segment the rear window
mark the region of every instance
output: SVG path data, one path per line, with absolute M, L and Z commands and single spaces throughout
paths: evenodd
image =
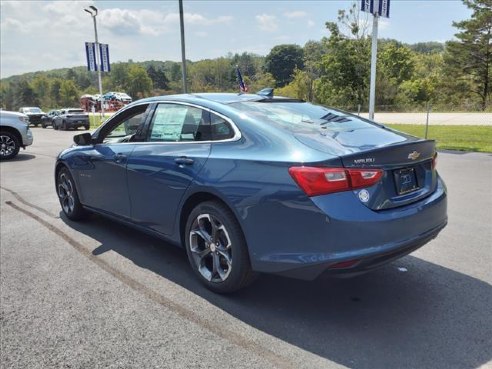
M 66 112 L 69 114 L 77 114 L 84 113 L 84 110 L 82 109 L 71 109 Z
M 34 108 L 25 108 L 23 109 L 25 113 L 30 113 L 35 114 L 40 113 L 42 112 L 40 108 L 32 107 Z
M 362 120 L 355 116 L 349 115 L 339 111 L 305 102 L 281 102 L 277 101 L 273 102 L 258 101 L 238 102 L 230 104 L 244 114 L 252 118 L 268 123 L 275 123 L 295 129 L 298 128 L 317 127 L 335 131 L 343 131 L 375 127 L 370 123 Z

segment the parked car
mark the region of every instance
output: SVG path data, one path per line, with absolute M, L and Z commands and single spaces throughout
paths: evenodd
M 53 122 L 54 118 L 60 114 L 60 110 L 54 109 L 56 110 L 50 110 L 42 120 L 41 124 L 42 128 L 46 128 L 49 126 L 53 126 Z
M 18 153 L 21 147 L 24 149 L 28 146 L 32 144 L 33 140 L 32 132 L 29 128 L 29 119 L 27 115 L 15 112 L 0 110 L 0 159 L 5 160 L 14 158 Z
M 438 235 L 447 223 L 447 202 L 446 187 L 436 170 L 436 142 L 413 137 L 340 110 L 315 105 L 298 100 L 249 94 L 204 94 L 164 96 L 136 101 L 115 114 L 94 132 L 75 135 L 75 145 L 59 154 L 55 169 L 56 190 L 64 213 L 71 220 L 80 220 L 90 211 L 105 215 L 184 247 L 195 275 L 211 290 L 221 293 L 234 291 L 249 284 L 259 271 L 310 280 L 323 274 L 356 275 L 401 257 L 419 248 Z
M 28 116 L 29 118 L 29 124 L 33 124 L 36 128 L 39 124 L 41 124 L 43 120 L 46 116 L 46 113 L 42 111 L 39 107 L 20 107 L 19 112 Z
M 106 101 L 113 100 L 120 101 L 124 103 L 130 103 L 132 102 L 132 98 L 127 94 L 122 92 L 108 92 L 103 95 L 103 99 Z
M 83 109 L 77 108 L 66 108 L 60 110 L 60 113 L 53 118 L 53 128 L 56 130 L 60 129 L 61 130 L 76 129 L 82 127 L 87 130 L 90 128 L 89 115 Z

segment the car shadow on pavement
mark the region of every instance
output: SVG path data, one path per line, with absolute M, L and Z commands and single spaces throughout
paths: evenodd
M 102 244 L 91 252 L 95 256 L 112 250 L 141 267 L 151 271 L 191 291 L 250 326 L 307 351 L 348 367 L 361 369 L 384 368 L 477 368 L 492 360 L 492 287 L 488 283 L 412 256 L 408 256 L 371 273 L 351 279 L 324 279 L 308 282 L 267 275 L 263 275 L 250 287 L 231 295 L 217 295 L 204 288 L 195 278 L 189 266 L 185 251 L 160 240 L 98 216 L 94 216 L 86 222 L 72 223 L 62 216 L 63 220 L 72 228 L 98 241 Z
M 8 160 L 8 162 L 15 162 L 31 160 L 36 158 L 36 155 L 29 154 L 25 153 L 19 152 L 19 154 L 13 158 Z

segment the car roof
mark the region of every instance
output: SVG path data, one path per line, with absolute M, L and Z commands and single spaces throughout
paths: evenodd
M 167 95 L 159 96 L 138 100 L 138 103 L 153 102 L 157 102 L 165 100 L 170 100 L 194 102 L 198 99 L 202 99 L 226 105 L 238 102 L 255 101 L 265 101 L 265 100 L 290 102 L 291 101 L 304 102 L 301 100 L 293 99 L 282 97 L 278 97 L 270 98 L 266 96 L 256 94 L 232 93 L 194 93 L 192 94 L 185 94 Z

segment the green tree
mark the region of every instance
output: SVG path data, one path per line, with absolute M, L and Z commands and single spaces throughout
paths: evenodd
M 125 89 L 129 77 L 128 74 L 129 67 L 127 63 L 116 63 L 112 65 L 110 75 L 111 83 L 114 89 L 116 90 L 120 90 Z
M 320 80 L 316 85 L 316 93 L 319 100 L 323 103 L 348 108 L 354 108 L 359 104 L 364 104 L 367 99 L 370 67 L 370 43 L 368 38 L 353 39 L 348 36 L 341 33 L 337 24 L 332 22 L 327 22 L 326 25 L 330 32 L 330 36 L 327 43 L 328 50 L 327 54 L 323 56 L 321 61 L 322 73 Z
M 65 80 L 61 82 L 60 89 L 60 100 L 62 105 L 66 107 L 73 107 L 79 105 L 79 93 L 76 86 L 75 82 L 71 80 Z
M 48 78 L 44 75 L 39 75 L 34 78 L 31 83 L 32 88 L 38 99 L 40 103 L 43 108 L 47 108 L 51 105 L 50 92 L 50 83 Z
M 276 87 L 282 87 L 291 82 L 293 78 L 294 69 L 296 68 L 303 69 L 304 65 L 303 56 L 303 50 L 300 46 L 292 44 L 275 45 L 265 59 L 265 71 L 271 74 L 276 80 Z
M 126 86 L 126 90 L 129 95 L 135 100 L 149 94 L 152 89 L 152 81 L 144 68 L 136 64 L 132 64 L 129 69 L 128 74 L 128 80 Z
M 275 91 L 275 93 L 281 96 L 289 97 L 294 98 L 301 99 L 306 101 L 311 97 L 311 93 L 312 87 L 313 82 L 308 72 L 295 68 L 293 76 L 293 81 L 287 85 Z
M 2 82 L 1 84 L 0 82 L 0 106 L 2 109 L 9 110 L 14 110 L 14 90 L 11 86 L 11 84 L 6 82 Z
M 492 0 L 463 0 L 464 4 L 473 11 L 471 19 L 466 20 L 459 22 L 453 22 L 453 26 L 458 28 L 459 32 L 455 35 L 458 41 L 450 41 L 446 43 L 446 52 L 445 59 L 447 70 L 447 74 L 462 79 L 470 81 L 470 87 L 472 92 L 478 95 L 480 103 L 482 109 L 485 110 L 490 99 L 492 87 Z
M 150 65 L 147 69 L 147 73 L 148 75 L 151 79 L 153 84 L 153 88 L 156 89 L 167 90 L 169 89 L 168 85 L 169 81 L 166 76 L 164 70 L 161 68 L 156 68 L 152 65 Z
M 304 70 L 306 73 L 305 79 L 308 84 L 308 94 L 304 99 L 308 101 L 315 101 L 315 81 L 321 77 L 322 69 L 321 61 L 324 55 L 328 52 L 327 43 L 328 42 L 326 38 L 324 38 L 320 41 L 309 41 L 305 44 L 303 49 L 304 53 Z
M 23 106 L 35 106 L 39 105 L 38 99 L 37 99 L 33 89 L 30 85 L 26 80 L 22 80 L 15 86 L 14 93 L 14 100 L 13 104 L 15 110 Z
M 60 107 L 61 103 L 61 92 L 60 94 L 62 80 L 57 78 L 56 78 L 52 80 L 51 85 L 50 92 L 52 104 L 55 105 L 52 107 Z

